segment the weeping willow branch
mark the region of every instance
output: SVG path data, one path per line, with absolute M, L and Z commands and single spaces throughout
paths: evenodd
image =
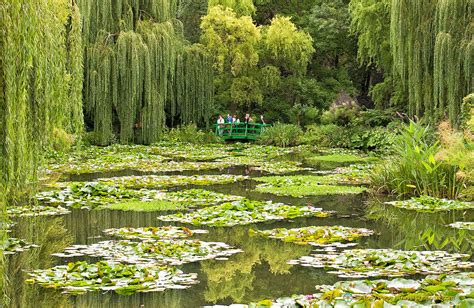
M 142 1 L 138 2 L 122 0 L 116 1 L 105 0 L 99 4 L 91 0 L 81 0 L 80 4 L 83 10 L 89 12 L 84 19 L 84 32 L 83 39 L 89 43 L 85 50 L 86 58 L 85 106 L 99 144 L 108 144 L 116 133 L 122 143 L 142 142 L 149 143 L 158 141 L 168 118 L 170 125 L 190 122 L 207 123 L 209 106 L 213 98 L 212 72 L 209 58 L 199 46 L 188 46 L 183 37 L 183 25 L 173 18 L 178 6 L 178 0 Z
M 424 116 L 428 119 L 434 121 L 447 117 L 456 126 L 460 125 L 462 98 L 472 92 L 473 85 L 472 68 L 472 61 L 474 53 L 472 12 L 474 4 L 471 0 L 421 0 L 417 1 L 401 0 L 392 0 L 391 21 L 391 43 L 394 73 L 400 77 L 402 88 L 408 95 L 408 110 L 410 115 Z
M 82 129 L 82 94 L 81 47 L 78 9 L 67 0 L 51 1 L 19 0 L 2 1 L 0 3 L 1 37 L 0 52 L 1 56 L 0 73 L 1 88 L 0 105 L 0 179 L 1 195 L 8 197 L 7 202 L 12 203 L 33 187 L 36 182 L 38 165 L 41 160 L 43 149 L 51 138 L 53 129 L 63 129 L 73 133 L 79 133 Z

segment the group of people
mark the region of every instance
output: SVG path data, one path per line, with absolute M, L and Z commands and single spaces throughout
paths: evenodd
M 217 124 L 221 124 L 230 123 L 237 124 L 241 123 L 240 119 L 234 114 L 232 117 L 230 114 L 227 114 L 227 117 L 224 119 L 220 114 L 217 121 Z M 255 123 L 253 118 L 247 113 L 244 118 L 244 119 L 243 123 L 247 123 L 245 124 L 251 123 Z M 260 115 L 260 118 L 261 124 L 265 124 L 264 118 L 263 115 Z
M 224 132 L 230 132 L 233 130 L 229 127 L 226 127 L 225 124 L 233 124 L 229 126 L 233 127 L 235 123 L 236 124 L 244 123 L 245 124 L 252 124 L 256 123 L 249 113 L 247 113 L 244 118 L 243 122 L 239 121 L 241 120 L 234 114 L 232 117 L 229 113 L 225 119 L 220 114 L 217 121 L 218 127 L 218 131 L 219 135 L 223 135 Z M 262 124 L 266 124 L 263 115 L 260 115 L 260 123 Z

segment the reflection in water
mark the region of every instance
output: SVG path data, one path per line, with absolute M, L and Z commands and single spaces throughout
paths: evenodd
M 432 213 L 424 213 L 398 208 L 388 205 L 383 204 L 378 201 L 373 201 L 368 204 L 366 217 L 383 223 L 387 225 L 388 229 L 380 235 L 382 239 L 386 237 L 389 242 L 393 243 L 392 248 L 406 250 L 445 250 L 449 252 L 472 253 L 474 246 L 474 231 L 454 229 L 447 226 L 449 224 L 456 221 L 473 221 L 474 216 L 472 211 L 455 211 Z
M 311 251 L 310 246 L 287 245 L 277 240 L 269 240 L 256 237 L 249 237 L 248 232 L 249 227 L 234 227 L 231 233 L 223 228 L 212 230 L 213 237 L 237 247 L 243 250 L 243 252 L 234 256 L 229 260 L 224 262 L 220 261 L 210 261 L 202 264 L 202 272 L 207 276 L 207 288 L 204 294 L 206 301 L 214 303 L 220 300 L 229 299 L 234 302 L 245 302 L 254 297 L 250 293 L 265 279 L 290 274 L 290 269 L 294 265 L 289 265 L 286 261 L 305 255 Z M 259 275 L 259 279 L 256 281 L 256 267 L 268 264 L 265 278 Z
M 64 226 L 62 218 L 52 218 L 39 217 L 32 219 L 18 219 L 11 235 L 14 237 L 25 239 L 40 246 L 40 247 L 12 255 L 7 256 L 4 270 L 9 282 L 4 289 L 5 297 L 9 299 L 8 307 L 65 307 L 69 306 L 68 297 L 56 291 L 45 291 L 38 287 L 25 284 L 24 281 L 26 275 L 25 271 L 42 268 L 48 268 L 54 265 L 52 253 L 63 249 L 72 243 L 72 238 Z

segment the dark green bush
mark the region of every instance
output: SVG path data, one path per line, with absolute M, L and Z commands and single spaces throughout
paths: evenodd
M 180 126 L 171 129 L 165 133 L 163 139 L 164 141 L 175 142 L 192 143 L 196 144 L 211 143 L 217 143 L 222 141 L 211 132 L 206 132 L 199 130 L 195 124 L 187 124 L 189 125 Z

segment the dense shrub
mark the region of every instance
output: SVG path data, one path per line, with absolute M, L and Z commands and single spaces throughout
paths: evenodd
M 54 128 L 53 131 L 51 139 L 51 145 L 54 150 L 60 152 L 69 152 L 71 149 L 75 141 L 75 139 L 73 135 L 69 134 L 64 130 L 59 128 Z
M 265 128 L 265 129 L 259 137 L 258 139 L 259 143 L 269 145 L 274 145 L 284 147 L 293 146 L 298 144 L 299 140 L 303 133 L 302 129 L 298 126 L 293 124 L 286 124 L 276 123 L 274 126 Z
M 176 142 L 191 143 L 197 144 L 210 143 L 214 143 L 221 142 L 220 138 L 216 137 L 212 132 L 206 132 L 199 130 L 195 124 L 187 124 L 189 125 L 179 126 L 177 128 L 173 128 L 166 132 L 163 138 L 164 141 Z
M 331 108 L 323 113 L 321 117 L 321 124 L 334 124 L 342 126 L 348 125 L 358 116 L 360 112 L 360 108 L 357 104 L 353 103 L 349 103 L 341 105 L 331 107 Z
M 370 150 L 369 149 L 383 150 L 387 148 L 392 144 L 395 137 L 396 130 L 389 130 L 382 127 L 370 128 L 372 127 L 360 126 L 353 127 L 351 126 L 345 127 L 332 124 L 325 125 L 311 125 L 306 128 L 306 132 L 300 139 L 301 143 L 321 146 L 326 147 L 338 147 L 352 149 Z
M 427 195 L 435 197 L 445 197 L 454 199 L 458 197 L 465 184 L 467 179 L 459 174 L 467 168 L 461 165 L 458 160 L 454 160 L 445 154 L 442 156 L 443 151 L 449 149 L 435 140 L 433 130 L 427 127 L 412 122 L 404 128 L 399 136 L 395 140 L 393 148 L 394 155 L 384 162 L 375 168 L 371 176 L 372 185 L 379 191 L 393 193 L 401 196 L 422 195 Z M 449 150 L 455 153 L 464 148 L 464 144 L 462 143 L 451 144 Z

